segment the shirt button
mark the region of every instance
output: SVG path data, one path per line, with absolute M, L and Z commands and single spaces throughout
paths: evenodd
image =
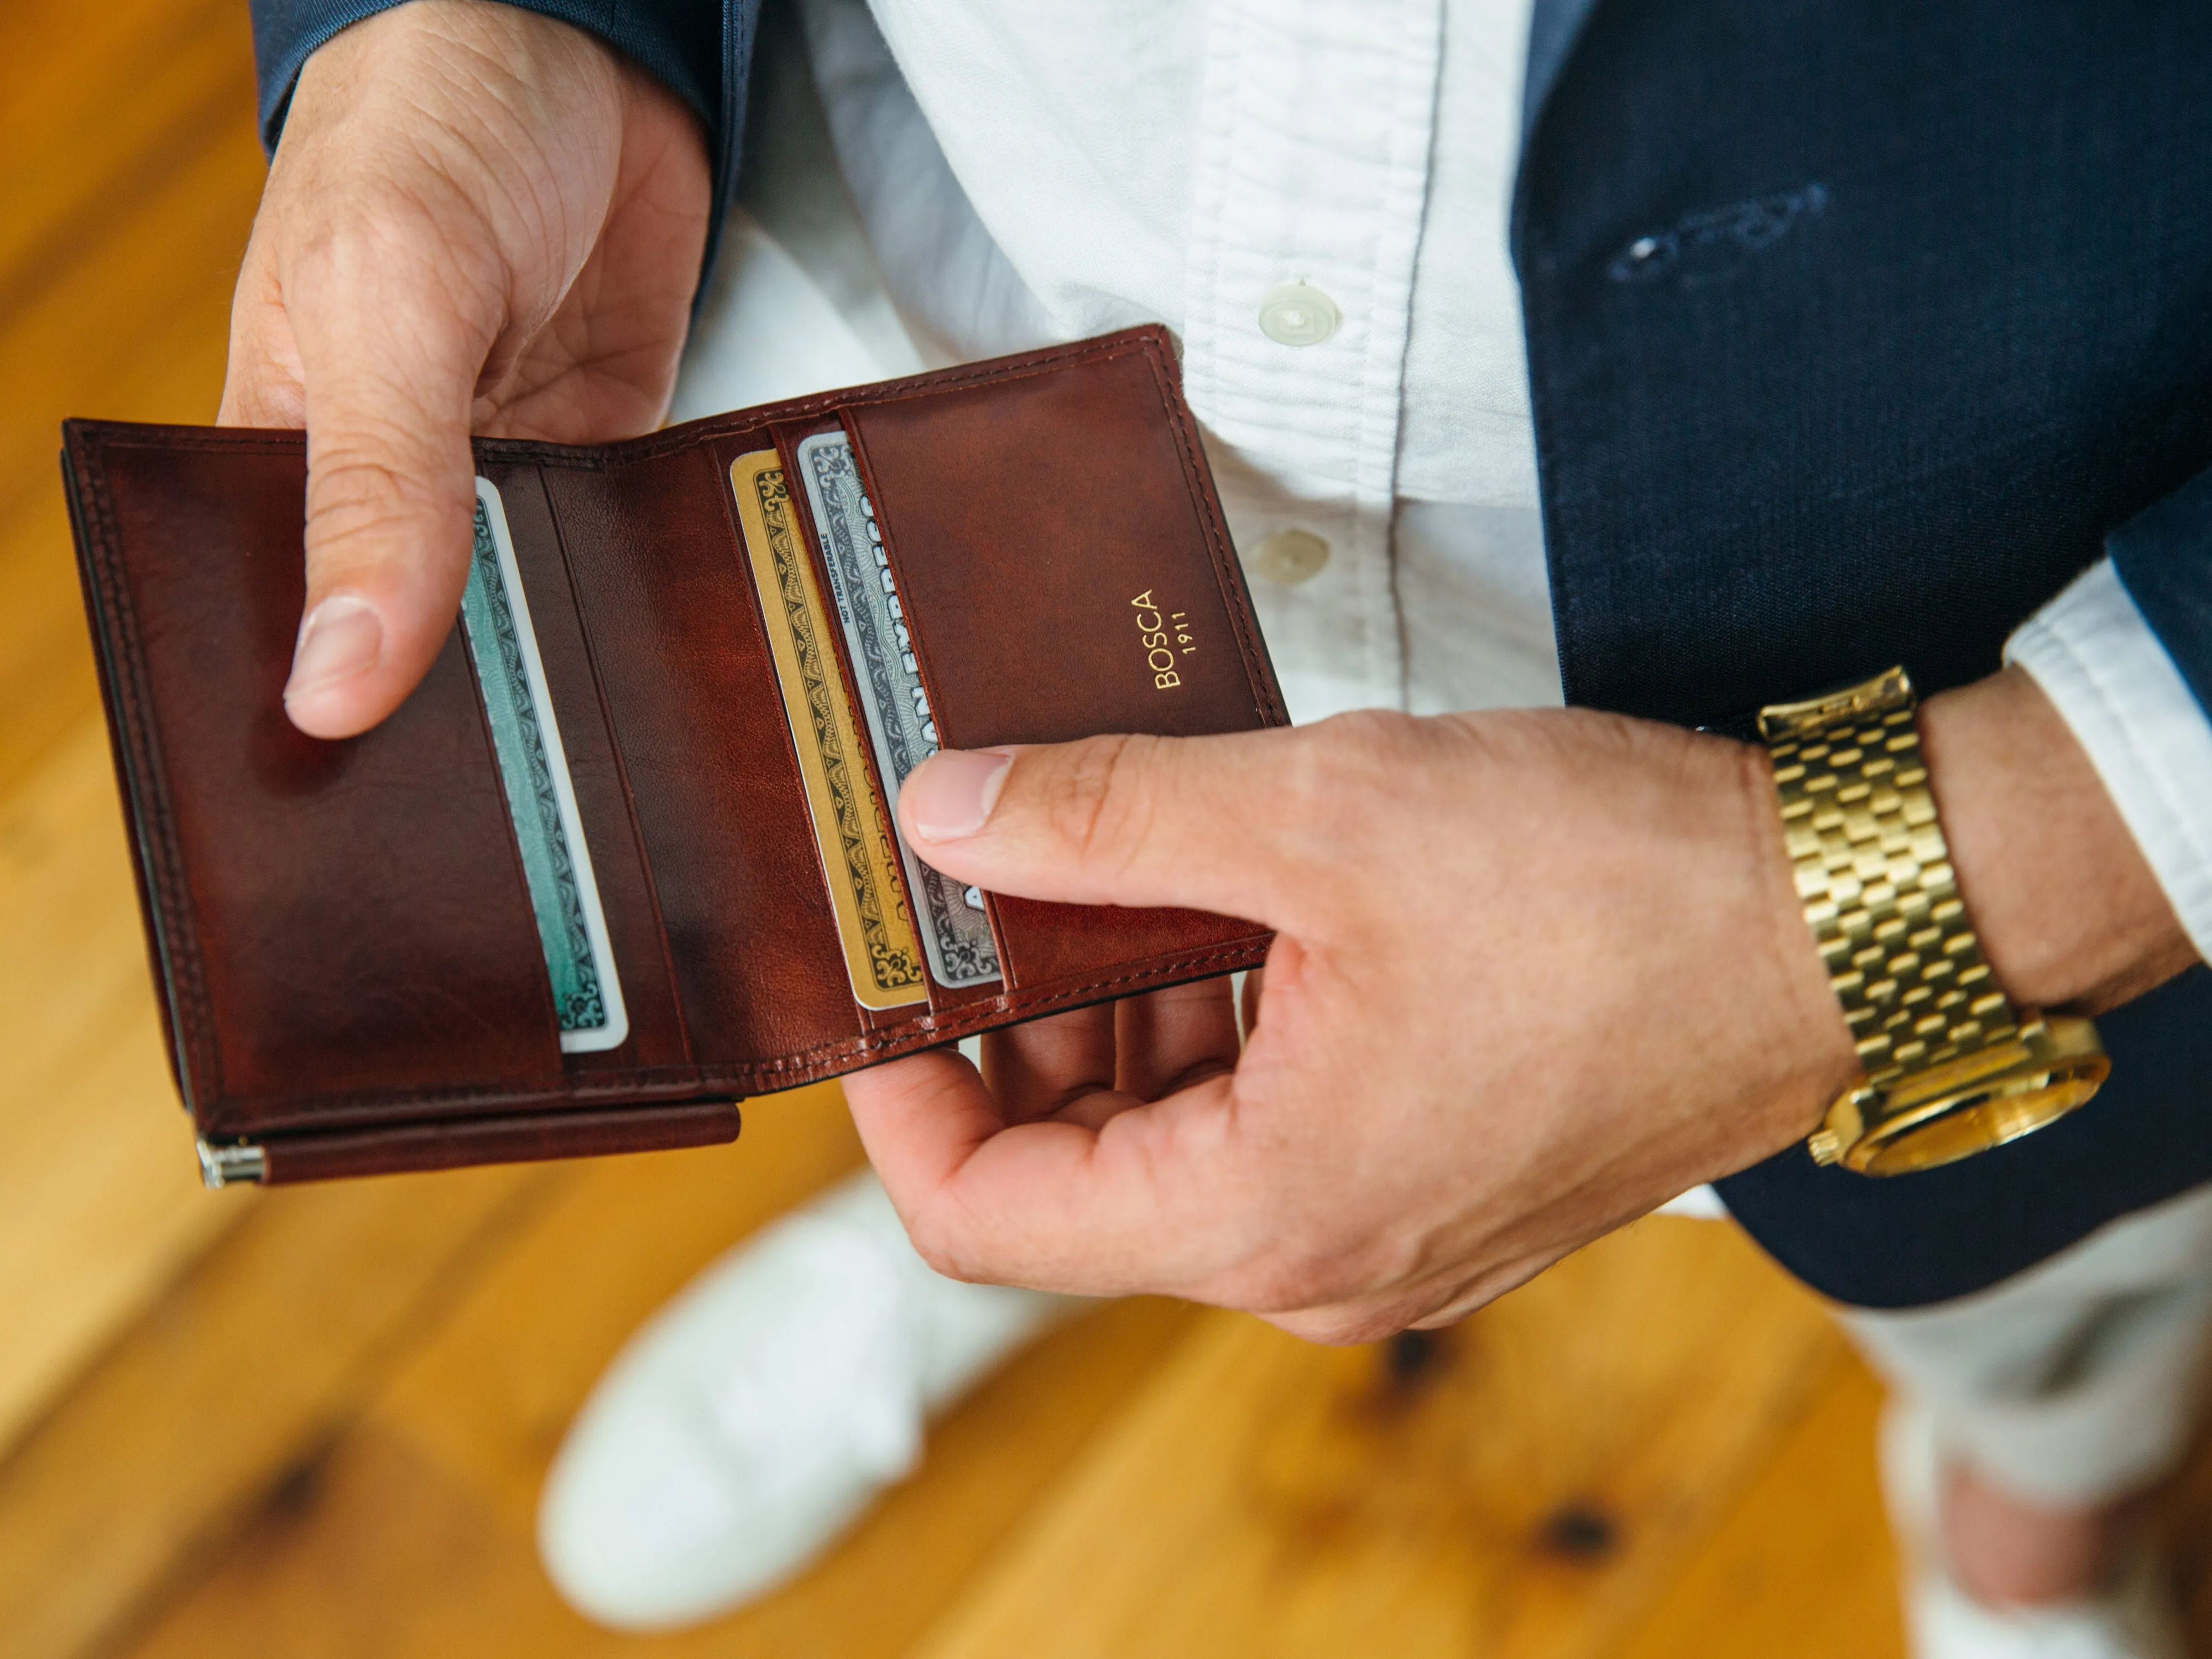
M 1331 550 L 1328 540 L 1304 529 L 1285 529 L 1270 533 L 1252 548 L 1249 561 L 1261 575 L 1285 586 L 1303 583 L 1319 573 L 1329 560 Z
M 1324 292 L 1302 281 L 1278 285 L 1263 296 L 1257 319 L 1262 333 L 1276 343 L 1297 348 L 1326 342 L 1338 329 L 1342 317 L 1334 301 Z

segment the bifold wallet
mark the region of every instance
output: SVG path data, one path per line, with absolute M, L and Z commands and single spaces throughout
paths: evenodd
M 1149 329 L 708 419 L 604 447 L 480 440 L 475 549 L 461 618 L 418 690 L 382 726 L 343 742 L 301 735 L 282 707 L 303 595 L 304 438 L 297 433 L 70 422 L 64 431 L 67 489 L 173 1066 L 211 1181 L 283 1182 L 714 1143 L 737 1135 L 738 1102 L 1057 1011 L 1259 964 L 1268 937 L 1253 923 L 1194 912 L 1073 907 L 961 890 L 913 858 L 895 830 L 897 785 L 930 752 L 1127 732 L 1190 736 L 1283 724 L 1286 719 L 1164 333 Z

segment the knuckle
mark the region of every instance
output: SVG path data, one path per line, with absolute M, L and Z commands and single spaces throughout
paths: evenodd
M 1127 864 L 1147 839 L 1152 816 L 1152 793 L 1147 784 L 1147 769 L 1157 740 L 1122 734 L 1093 738 L 1069 746 L 1047 778 L 1043 807 L 1046 820 L 1054 837 L 1089 863 L 1114 866 Z
M 1372 1343 L 1389 1338 L 1405 1328 L 1406 1320 L 1393 1312 L 1349 1306 L 1313 1308 L 1277 1316 L 1267 1316 L 1270 1322 L 1304 1340 L 1321 1346 L 1346 1346 Z
M 1406 775 L 1410 751 L 1418 741 L 1418 724 L 1411 717 L 1384 710 L 1360 710 L 1334 716 L 1308 729 L 1307 741 L 1297 747 L 1285 781 L 1299 827 L 1326 854 L 1364 842 L 1368 822 L 1376 806 Z
M 305 534 L 310 557 L 326 557 L 362 549 L 386 547 L 411 563 L 420 553 L 426 521 L 441 520 L 455 539 L 464 532 L 470 507 L 457 477 L 451 490 L 440 490 L 435 483 L 375 444 L 374 430 L 344 434 L 317 447 Z
M 1218 1280 L 1218 1297 L 1227 1304 L 1271 1317 L 1287 1316 L 1343 1301 L 1365 1288 L 1347 1254 L 1322 1246 L 1277 1242 L 1256 1250 L 1229 1268 Z
M 906 1218 L 905 1224 L 912 1247 L 927 1266 L 941 1277 L 968 1283 L 980 1282 L 981 1275 L 971 1265 L 957 1237 L 957 1230 L 947 1225 L 940 1206 L 932 1206 Z

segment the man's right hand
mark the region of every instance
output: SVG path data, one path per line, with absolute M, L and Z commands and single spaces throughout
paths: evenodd
M 416 0 L 349 27 L 313 54 L 300 76 L 235 295 L 222 422 L 307 428 L 307 599 L 286 703 L 300 729 L 328 738 L 359 733 L 392 713 L 422 678 L 450 629 L 466 579 L 474 507 L 471 432 L 582 443 L 650 431 L 665 410 L 698 275 L 709 207 L 710 174 L 700 125 L 673 94 L 592 37 L 561 22 L 487 0 Z

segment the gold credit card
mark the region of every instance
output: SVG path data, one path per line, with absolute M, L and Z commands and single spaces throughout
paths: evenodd
M 927 994 L 921 949 L 896 868 L 897 854 L 866 768 L 861 740 L 831 643 L 830 625 L 814 571 L 796 536 L 786 478 L 775 450 L 744 454 L 732 464 L 732 483 L 849 974 L 856 999 L 865 1008 L 886 1009 L 922 1001 Z

